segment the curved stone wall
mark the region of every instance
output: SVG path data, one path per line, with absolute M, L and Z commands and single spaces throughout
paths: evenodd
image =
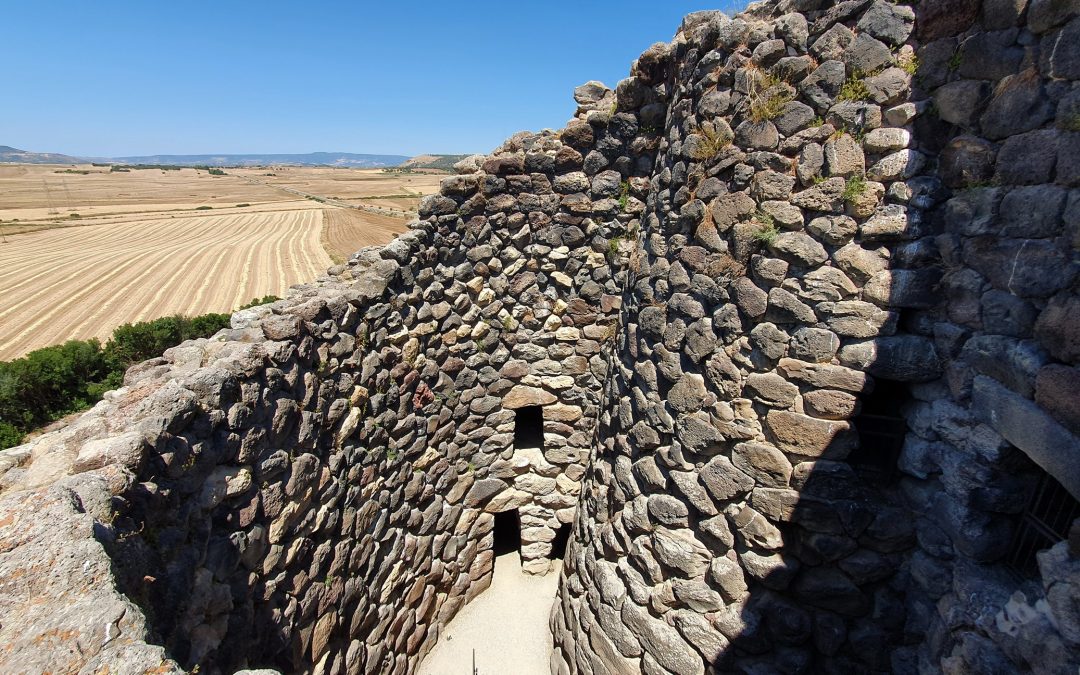
M 553 617 L 553 673 L 844 672 L 1064 672 L 1078 663 L 1077 563 L 1066 541 L 1039 555 L 1038 578 L 1019 580 L 1002 563 L 1039 473 L 1047 472 L 1077 496 L 1079 311 L 1076 285 L 1080 226 L 1080 7 L 1069 0 L 948 0 L 909 5 L 867 0 L 780 0 L 729 18 L 713 11 L 689 15 L 672 43 L 651 46 L 613 92 L 595 82 L 578 87 L 576 117 L 561 131 L 515 135 L 489 157 L 468 160 L 425 202 L 410 232 L 384 247 L 367 249 L 275 304 L 235 314 L 232 328 L 129 370 L 124 387 L 73 423 L 0 456 L 0 641 L 3 672 L 273 668 L 286 672 L 413 672 L 448 620 L 491 581 L 493 513 L 518 511 L 525 571 L 545 574 L 559 528 L 574 523 Z M 543 445 L 514 443 L 520 408 L 542 408 Z M 867 412 L 889 421 L 898 456 L 867 436 Z
M 557 646 L 552 672 L 1066 672 L 1077 666 L 1076 560 L 1065 541 L 1039 555 L 1040 582 L 1019 580 L 1002 566 L 1040 468 L 1080 496 L 1074 468 L 1080 447 L 1068 383 L 1076 383 L 1075 318 L 1077 255 L 1077 92 L 1077 5 L 1046 2 L 833 3 L 809 1 L 758 6 L 732 20 L 717 13 L 692 14 L 664 55 L 670 74 L 653 86 L 673 92 L 640 243 L 644 260 L 629 284 L 595 449 L 552 624 Z M 860 442 L 851 423 L 877 385 L 892 392 L 885 404 L 906 421 L 902 451 L 890 460 L 882 443 Z M 879 480 L 891 460 L 899 480 Z

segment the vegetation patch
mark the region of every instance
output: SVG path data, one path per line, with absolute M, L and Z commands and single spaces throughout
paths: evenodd
M 702 139 L 695 147 L 691 153 L 692 158 L 699 161 L 704 161 L 713 158 L 723 149 L 731 144 L 733 138 L 727 134 L 716 131 L 714 127 L 710 125 L 706 125 L 699 128 L 695 131 Z
M 23 357 L 9 361 L 0 361 L 0 450 L 20 444 L 27 433 L 67 415 L 87 409 L 99 401 L 104 393 L 122 385 L 124 374 L 131 365 L 158 356 L 166 350 L 188 340 L 208 337 L 230 325 L 231 314 L 211 313 L 194 317 L 174 316 L 118 326 L 104 347 L 97 339 L 74 340 L 32 351 Z M 270 295 L 248 302 L 242 309 L 275 301 L 278 297 Z
M 281 299 L 280 297 L 271 294 L 261 297 L 263 298 L 255 298 L 238 308 L 238 311 L 275 302 Z
M 757 124 L 767 120 L 772 120 L 781 115 L 785 106 L 794 99 L 794 94 L 782 81 L 770 75 L 766 79 L 761 92 L 750 96 L 750 119 Z
M 849 177 L 846 182 L 844 190 L 842 194 L 844 201 L 849 203 L 854 201 L 865 193 L 867 189 L 867 184 L 865 178 L 862 174 L 856 174 Z
M 760 210 L 755 213 L 753 220 L 757 224 L 758 228 L 753 234 L 753 239 L 758 242 L 766 246 L 772 245 L 775 241 L 779 231 L 775 224 L 774 217 Z
M 947 63 L 947 67 L 950 72 L 954 72 L 958 70 L 961 64 L 963 59 L 960 47 L 957 47 L 956 49 L 950 57 Z
M 1076 132 L 1080 132 L 1080 110 L 1073 110 L 1070 114 L 1066 115 L 1059 125 L 1062 131 Z
M 871 98 L 871 93 L 864 81 L 862 73 L 855 70 L 842 86 L 837 99 L 841 101 L 864 101 Z
M 920 66 L 920 60 L 913 54 L 908 54 L 897 58 L 896 61 L 896 65 L 908 74 L 914 76 L 917 72 Z

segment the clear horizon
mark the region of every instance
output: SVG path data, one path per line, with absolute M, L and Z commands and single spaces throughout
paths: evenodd
M 684 14 L 704 9 L 739 10 L 746 0 L 708 4 L 678 0 L 665 3 L 638 2 L 552 3 L 519 7 L 485 0 L 462 6 L 423 2 L 407 14 L 397 6 L 364 7 L 349 3 L 325 2 L 299 7 L 285 2 L 158 4 L 128 0 L 103 6 L 66 0 L 56 3 L 24 3 L 7 8 L 0 83 L 12 103 L 0 109 L 0 143 L 23 150 L 86 157 L 219 154 L 306 154 L 312 152 L 407 155 L 488 152 L 516 131 L 561 127 L 574 114 L 573 88 L 591 79 L 613 86 L 628 74 L 632 61 L 652 43 L 671 40 Z

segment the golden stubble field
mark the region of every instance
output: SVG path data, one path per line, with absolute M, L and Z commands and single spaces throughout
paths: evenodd
M 385 243 L 403 231 L 421 196 L 437 191 L 442 174 L 388 174 L 379 170 L 285 167 L 254 169 L 225 169 L 227 176 L 213 176 L 202 170 L 133 169 L 126 173 L 93 166 L 0 165 L 0 361 L 15 358 L 37 348 L 75 338 L 107 338 L 119 324 L 170 315 L 230 311 L 253 298 L 284 293 L 289 286 L 311 280 L 361 247 Z

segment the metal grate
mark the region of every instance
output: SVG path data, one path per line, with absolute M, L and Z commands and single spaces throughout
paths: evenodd
M 1067 538 L 1072 523 L 1080 514 L 1080 503 L 1051 476 L 1044 473 L 1018 524 L 1007 560 L 1008 566 L 1019 576 L 1036 579 L 1039 573 L 1035 554 L 1050 547 Z

